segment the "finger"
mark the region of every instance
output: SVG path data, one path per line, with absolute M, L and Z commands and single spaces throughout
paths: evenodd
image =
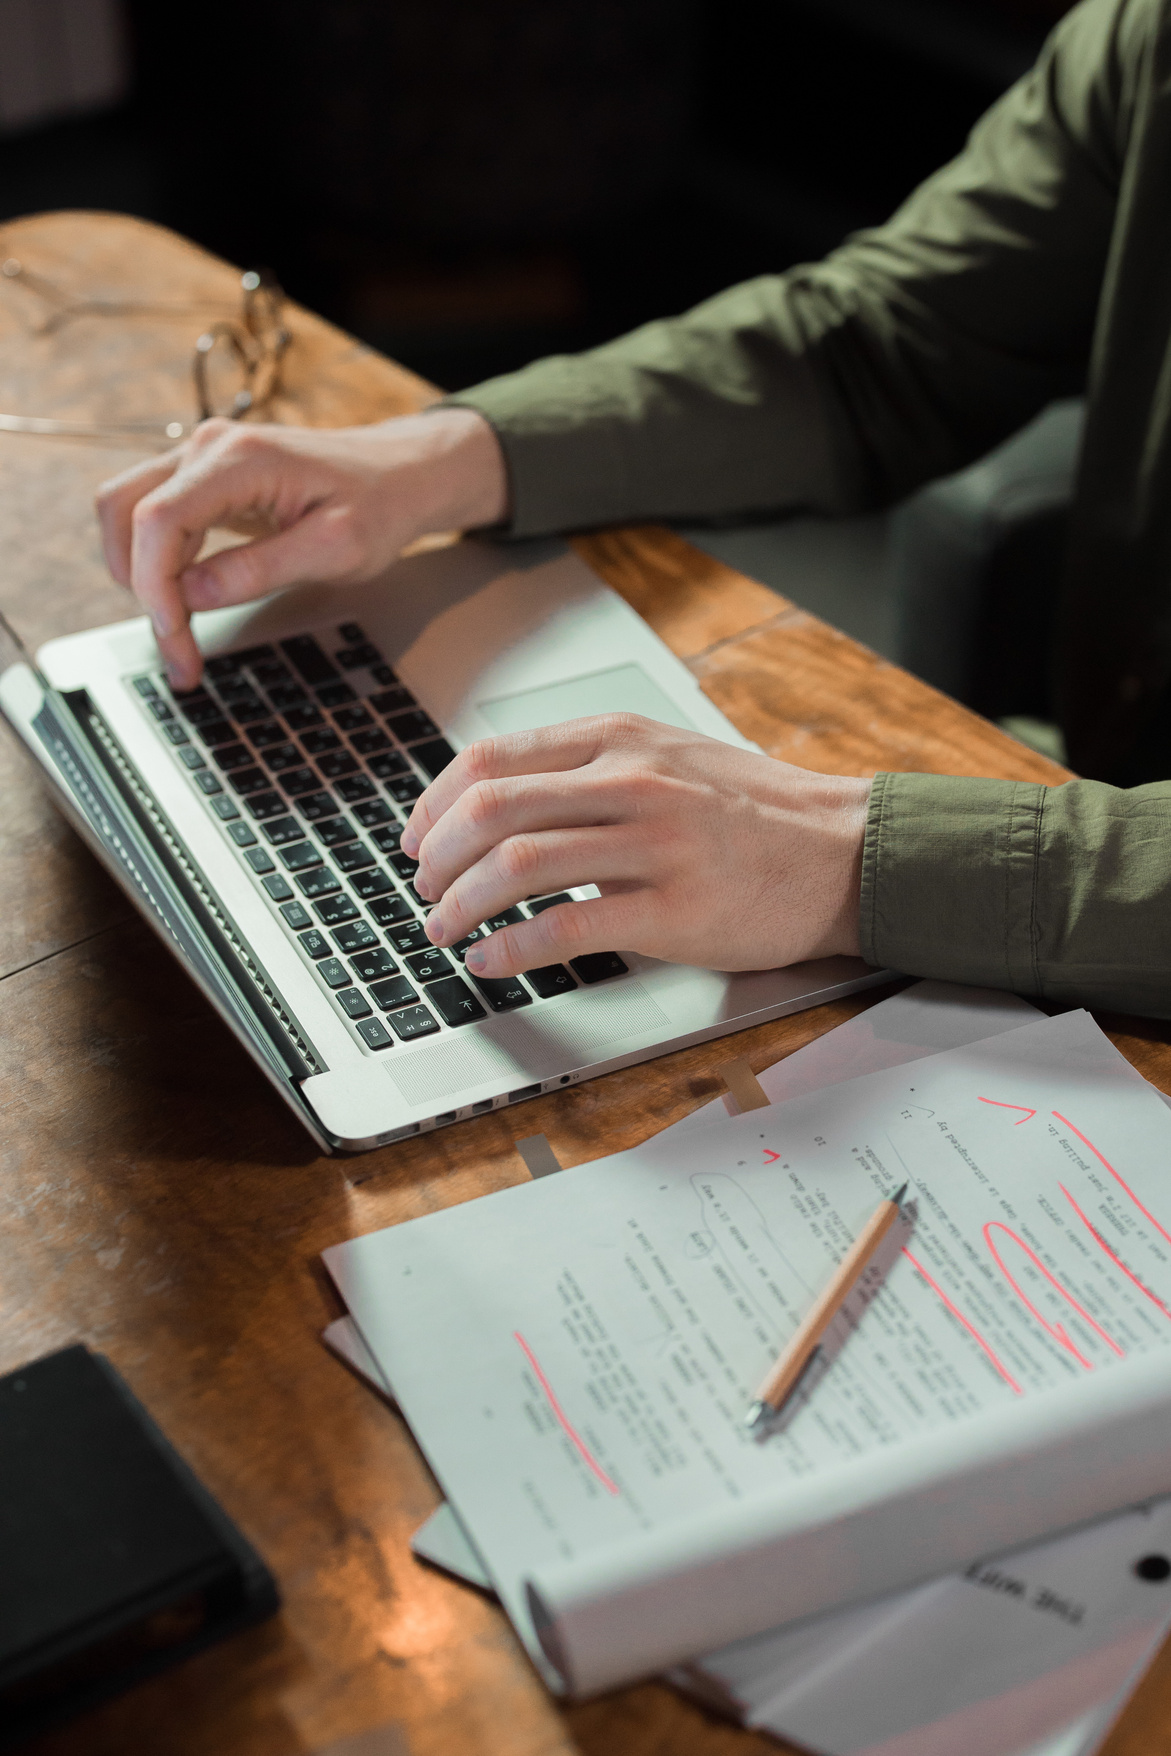
M 551 773 L 583 766 L 594 760 L 606 744 L 610 716 L 593 716 L 531 731 L 501 735 L 468 745 L 438 776 L 415 803 L 402 838 L 403 851 L 415 858 L 426 835 L 467 789 L 479 782 L 526 774 Z
M 472 974 L 492 978 L 519 974 L 531 969 L 562 963 L 591 952 L 632 949 L 648 934 L 653 912 L 653 892 L 642 889 L 562 905 L 546 911 L 531 920 L 497 930 L 466 952 L 466 965 Z
M 308 512 L 287 529 L 220 552 L 185 568 L 178 579 L 183 599 L 190 611 L 205 610 L 249 601 L 283 587 L 306 582 L 335 579 L 351 569 L 354 557 L 349 538 L 348 517 L 342 509 L 321 505 Z
M 183 453 L 178 449 L 158 458 L 153 458 L 122 472 L 100 486 L 95 497 L 95 507 L 106 565 L 117 582 L 129 590 L 131 582 L 132 515 L 135 507 L 142 498 L 169 478 L 179 466 Z
M 452 943 L 464 937 L 474 927 L 531 896 L 549 895 L 570 886 L 588 884 L 627 884 L 644 881 L 645 851 L 637 834 L 624 826 L 518 836 L 499 845 L 451 884 L 427 919 L 427 932 L 434 943 Z
M 531 774 L 479 782 L 467 789 L 429 831 L 419 851 L 419 868 L 412 881 L 425 897 L 437 901 L 460 876 L 512 837 L 540 832 L 600 826 L 629 818 L 632 801 L 629 785 L 593 765 L 565 773 Z M 531 885 L 523 894 L 535 894 Z

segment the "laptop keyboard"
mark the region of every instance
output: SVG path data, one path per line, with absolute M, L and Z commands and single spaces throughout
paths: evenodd
M 374 1053 L 565 994 L 627 972 L 616 952 L 588 955 L 505 979 L 475 978 L 462 967 L 468 948 L 493 930 L 571 898 L 567 891 L 505 910 L 450 947 L 434 948 L 422 928 L 428 907 L 411 883 L 418 864 L 400 851 L 399 838 L 414 801 L 456 753 L 357 624 L 348 621 L 329 634 L 307 634 L 207 660 L 204 683 L 193 692 L 173 693 L 159 673 L 130 680 L 145 710 L 318 979 L 365 1049 Z

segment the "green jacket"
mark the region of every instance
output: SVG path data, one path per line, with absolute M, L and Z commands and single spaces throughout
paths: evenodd
M 510 471 L 516 535 L 647 519 L 807 509 L 839 514 L 884 505 L 981 455 L 1054 398 L 1088 389 L 1089 411 L 1073 519 L 1055 676 L 1073 765 L 1086 775 L 1116 776 L 1166 710 L 1171 689 L 1171 0 L 1084 0 L 1056 29 L 1036 66 L 977 125 L 963 154 L 917 190 L 885 226 L 855 236 L 823 262 L 742 284 L 685 313 L 578 356 L 550 358 L 451 399 L 482 411 L 500 435 Z M 864 863 L 861 942 L 868 961 L 910 972 L 1171 1017 L 1171 781 L 1124 790 L 1088 779 L 1050 790 L 1034 784 L 884 773 L 874 781 Z

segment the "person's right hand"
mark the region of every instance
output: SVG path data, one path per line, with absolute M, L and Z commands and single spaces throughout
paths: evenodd
M 502 453 L 491 426 L 473 410 L 453 407 L 363 427 L 327 430 L 209 420 L 175 450 L 122 472 L 99 490 L 97 508 L 106 560 L 113 577 L 136 594 L 150 618 L 172 686 L 192 689 L 202 673 L 202 660 L 188 624 L 191 612 L 249 601 L 281 587 L 314 581 L 344 583 L 374 576 L 420 534 L 497 524 L 507 512 L 507 479 Z M 196 560 L 211 528 L 230 529 L 253 539 L 200 561 Z

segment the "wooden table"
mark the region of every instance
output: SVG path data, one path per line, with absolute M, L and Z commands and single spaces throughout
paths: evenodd
M 3 1075 L 0 1371 L 79 1338 L 106 1352 L 274 1569 L 284 1595 L 284 1614 L 38 1742 L 37 1756 L 277 1756 L 327 1751 L 340 1756 L 739 1756 L 780 1746 L 717 1721 L 654 1682 L 566 1710 L 546 1696 L 497 1608 L 411 1559 L 408 1538 L 437 1502 L 437 1489 L 402 1422 L 325 1351 L 318 1336 L 339 1308 L 317 1260 L 325 1245 L 523 1180 L 515 1138 L 544 1130 L 565 1165 L 631 1145 L 716 1094 L 727 1044 L 704 1045 L 360 1158 L 321 1158 L 184 976 L 53 810 L 10 735 L 0 740 L 0 1059 Z M 643 614 L 741 730 L 773 754 L 825 771 L 924 770 L 1062 781 L 1064 772 L 824 624 L 659 528 L 578 538 L 580 554 Z M 236 272 L 163 230 L 115 216 L 55 213 L 0 227 L 0 258 L 16 257 L 74 293 L 176 302 L 180 309 L 128 318 L 83 311 L 47 333 L 33 333 L 46 309 L 16 282 L 0 280 L 0 410 L 69 417 L 191 416 L 187 361 L 195 333 L 236 302 Z M 103 568 L 90 503 L 98 482 L 135 456 L 132 445 L 0 435 L 0 612 L 26 645 L 134 613 Z M 433 389 L 308 314 L 297 312 L 280 418 L 327 425 L 372 420 L 425 405 Z M 1163 1655 L 1110 1743 L 1111 1756 L 1171 1752 L 1171 1659 Z M 734 1039 L 758 1071 L 873 1002 L 874 993 L 761 1026 Z M 1171 1054 L 1165 1025 L 1111 1019 L 1113 1039 L 1147 1076 L 1171 1090 Z

